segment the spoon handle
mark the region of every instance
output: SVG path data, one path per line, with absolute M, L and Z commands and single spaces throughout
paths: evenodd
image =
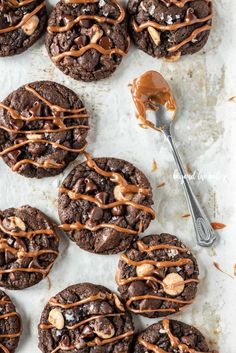
M 186 173 L 182 162 L 178 152 L 172 139 L 171 133 L 169 127 L 163 130 L 163 131 L 171 148 L 179 172 L 181 176 L 183 181 L 183 185 L 188 205 L 193 220 L 197 241 L 200 246 L 207 247 L 212 245 L 216 238 L 216 234 L 211 225 L 206 215 L 193 192 L 190 183 L 186 177 Z

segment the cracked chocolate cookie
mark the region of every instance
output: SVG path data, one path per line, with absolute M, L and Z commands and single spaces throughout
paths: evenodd
M 1 317 L 0 324 L 0 348 L 2 352 L 7 353 L 14 353 L 18 345 L 19 340 L 22 333 L 22 324 L 20 315 L 16 311 L 15 307 L 8 295 L 0 289 L 0 319 Z
M 47 18 L 47 14 L 45 1 L 39 0 L 24 0 L 20 1 L 16 0 L 0 0 L 0 57 L 8 56 L 18 54 L 26 50 L 38 40 L 46 27 Z
M 129 352 L 134 333 L 132 319 L 129 313 L 126 312 L 123 305 L 117 295 L 106 288 L 102 286 L 88 283 L 83 283 L 70 286 L 50 299 L 43 311 L 39 327 L 39 347 L 43 353 L 63 352 L 65 351 L 87 353 L 124 353 Z
M 204 353 L 217 353 L 209 350 L 207 343 L 204 337 L 201 332 L 194 327 L 186 324 L 182 322 L 175 320 L 164 319 L 150 326 L 138 335 L 135 345 L 134 349 L 134 353 L 149 353 L 156 352 L 167 353 L 184 352 L 195 353 L 199 352 Z
M 57 175 L 64 170 L 69 163 L 77 157 L 79 153 L 83 152 L 86 146 L 86 137 L 89 129 L 87 112 L 78 96 L 71 90 L 57 83 L 49 81 L 42 81 L 24 85 L 9 95 L 0 105 L 0 154 L 8 166 L 14 171 L 24 176 L 40 178 Z
M 58 201 L 60 219 L 63 224 L 60 226 L 76 244 L 83 249 L 94 253 L 105 254 L 112 254 L 120 252 L 128 248 L 138 235 L 147 228 L 152 218 L 155 218 L 155 214 L 151 206 L 153 204 L 151 187 L 144 174 L 130 163 L 123 160 L 112 158 L 100 158 L 92 159 L 90 155 L 86 153 L 87 161 L 75 167 L 65 180 L 60 188 L 59 203 Z
M 121 62 L 123 57 L 128 51 L 130 42 L 127 30 L 126 15 L 124 10 L 117 0 L 65 0 L 59 2 L 51 13 L 48 23 L 46 39 L 46 46 L 50 57 L 56 66 L 64 73 L 78 80 L 91 81 L 103 79 L 111 75 L 116 69 Z
M 158 235 L 149 235 L 135 242 L 132 246 L 126 253 L 121 255 L 116 280 L 118 285 L 118 289 L 126 303 L 127 309 L 135 313 L 151 318 L 166 316 L 177 312 L 187 305 L 191 304 L 197 292 L 198 278 L 199 273 L 197 263 L 192 254 L 178 238 L 169 234 L 162 234 Z
M 164 57 L 172 61 L 176 61 L 183 55 L 197 53 L 206 43 L 211 29 L 212 17 L 212 0 L 129 0 L 128 11 L 131 14 L 130 27 L 133 39 L 138 48 L 150 55 L 159 58 Z
M 49 220 L 42 212 L 35 208 L 28 206 L 23 206 L 17 209 L 11 208 L 0 212 L 0 286 L 10 289 L 23 289 L 34 285 L 47 276 L 51 269 L 58 254 L 59 239 L 52 224 Z

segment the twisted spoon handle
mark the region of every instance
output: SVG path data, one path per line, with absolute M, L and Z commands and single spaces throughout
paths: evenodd
M 216 238 L 216 234 L 211 225 L 205 213 L 201 207 L 196 197 L 193 192 L 190 184 L 188 180 L 185 176 L 186 175 L 184 167 L 180 157 L 172 139 L 170 128 L 165 128 L 161 131 L 163 131 L 170 146 L 180 174 L 183 179 L 183 185 L 188 205 L 193 220 L 197 241 L 200 246 L 207 247 L 212 245 Z

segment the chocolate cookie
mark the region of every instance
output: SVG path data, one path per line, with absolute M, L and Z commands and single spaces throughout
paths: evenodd
M 156 215 L 150 206 L 153 204 L 151 187 L 144 174 L 130 163 L 123 160 L 112 158 L 100 158 L 92 159 L 90 155 L 86 153 L 87 161 L 75 167 L 64 181 L 60 189 L 59 202 L 59 212 L 60 220 L 64 223 L 60 227 L 66 231 L 71 240 L 75 241 L 82 249 L 95 253 L 106 254 L 112 254 L 120 252 L 128 248 L 137 235 L 147 228 L 151 220 Z
M 210 352 L 206 341 L 203 335 L 195 327 L 191 326 L 179 321 L 165 319 L 150 326 L 142 332 L 137 338 L 134 349 L 134 353 L 154 353 L 152 352 L 169 353 L 183 352 L 194 353 L 203 353 Z M 210 353 L 218 353 L 216 351 Z
M 113 293 L 105 287 L 88 283 L 84 283 L 71 286 L 65 289 L 54 297 L 50 299 L 42 314 L 39 326 L 39 347 L 43 353 L 63 352 L 65 351 L 85 353 L 124 353 L 129 352 L 130 347 L 134 333 L 133 328 L 132 318 L 125 310 L 123 305 L 116 294 Z
M 46 26 L 47 16 L 46 6 L 45 1 L 39 0 L 24 0 L 20 1 L 16 0 L 1 0 L 0 5 L 0 57 L 8 56 L 18 54 L 24 51 L 37 41 L 42 34 Z
M 46 39 L 46 45 L 49 54 L 52 60 L 59 69 L 66 74 L 77 80 L 91 81 L 103 79 L 111 75 L 121 62 L 122 58 L 127 52 L 129 48 L 130 42 L 127 30 L 126 16 L 125 11 L 121 6 L 117 0 L 65 0 L 59 2 L 51 13 L 48 24 Z
M 125 254 L 121 255 L 118 272 L 116 277 L 118 289 L 126 303 L 128 310 L 141 315 L 152 318 L 166 316 L 177 312 L 186 305 L 191 304 L 196 294 L 199 274 L 197 263 L 192 254 L 178 238 L 169 234 L 161 234 L 159 235 L 149 235 L 134 243 L 130 249 Z
M 1 290 L 0 291 L 0 344 L 0 348 L 1 352 L 8 353 L 14 353 L 16 348 L 18 345 L 19 339 L 22 333 L 22 324 L 20 315 L 16 311 L 15 307 L 8 295 Z
M 88 124 L 88 116 L 84 107 L 81 101 L 77 95 L 69 89 L 57 83 L 49 81 L 42 81 L 28 84 L 19 88 L 8 96 L 0 105 L 0 155 L 11 169 L 27 177 L 35 177 L 39 178 L 57 175 L 64 170 L 69 163 L 76 158 L 78 154 L 84 150 L 86 146 L 86 138 L 89 127 Z
M 0 286 L 10 289 L 23 289 L 34 285 L 46 277 L 51 269 L 58 254 L 58 247 L 59 239 L 52 224 L 42 212 L 35 208 L 28 206 L 23 206 L 17 209 L 11 208 L 0 213 Z
M 171 61 L 175 61 L 179 59 L 181 55 L 192 54 L 198 52 L 206 43 L 210 32 L 212 20 L 212 0 L 129 0 L 128 9 L 131 16 L 130 26 L 133 39 L 138 48 L 152 56 L 158 58 L 165 57 Z

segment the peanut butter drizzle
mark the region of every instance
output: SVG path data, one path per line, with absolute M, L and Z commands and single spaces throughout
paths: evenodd
M 30 258 L 34 259 L 41 255 L 46 254 L 53 254 L 58 255 L 58 251 L 50 250 L 50 249 L 30 251 L 28 252 L 19 248 L 20 249 L 15 249 L 7 244 L 7 239 L 0 239 L 0 251 L 4 251 L 9 252 L 19 259 Z M 58 241 L 59 239 L 57 234 L 50 229 L 30 231 L 28 232 L 23 231 L 15 232 L 9 230 L 4 227 L 0 218 L 0 230 L 5 233 L 17 238 L 17 237 L 31 239 L 36 235 L 42 234 L 46 234 L 54 237 Z M 0 274 L 12 273 L 17 272 L 26 272 L 31 273 L 35 272 L 40 273 L 45 277 L 49 272 L 55 260 L 45 269 L 37 268 L 14 268 L 10 269 L 0 270 Z
M 138 78 L 134 80 L 131 88 L 131 92 L 134 103 L 137 111 L 136 116 L 140 121 L 140 125 L 143 129 L 149 127 L 160 132 L 161 128 L 156 128 L 154 124 L 149 120 L 147 118 L 147 110 L 157 111 L 159 105 L 164 106 L 167 111 L 173 112 L 173 116 L 172 119 L 174 120 L 176 112 L 176 102 L 174 98 L 170 88 L 168 84 L 161 74 L 155 71 L 148 71 L 142 75 Z
M 8 0 L 8 4 L 9 6 L 17 8 L 20 7 L 24 6 L 33 2 L 35 1 L 33 0 L 24 0 L 19 2 L 16 0 Z
M 170 52 L 174 52 L 176 51 L 186 44 L 191 41 L 199 34 L 205 31 L 207 31 L 211 29 L 211 27 L 210 25 L 206 25 L 204 26 L 194 30 L 191 35 L 180 43 L 168 49 L 166 49 Z
M 125 16 L 125 12 L 121 5 L 115 0 L 111 1 L 119 8 L 120 14 L 118 18 L 117 19 L 113 19 L 108 17 L 104 17 L 95 15 L 81 15 L 77 17 L 77 18 L 73 20 L 68 22 L 65 26 L 48 26 L 47 28 L 50 33 L 57 32 L 57 33 L 64 32 L 69 30 L 80 21 L 83 20 L 94 20 L 98 22 L 99 23 L 109 23 L 115 25 L 120 23 L 124 20 Z M 99 0 L 96 0 L 95 3 L 99 2 Z M 82 3 L 85 1 L 81 2 Z
M 5 314 L 0 315 L 0 319 L 6 319 L 10 317 L 14 316 L 18 317 L 20 326 L 19 328 L 19 332 L 15 333 L 7 334 L 0 334 L 0 338 L 12 338 L 19 337 L 22 333 L 22 325 L 21 316 L 15 311 L 11 312 L 9 312 Z M 12 304 L 11 303 L 11 301 L 5 299 L 7 298 L 3 297 L 4 298 L 0 300 L 0 305 Z M 0 342 L 0 347 L 3 351 L 5 353 L 10 353 L 10 352 L 6 346 L 1 343 Z
M 5 33 L 7 33 L 15 30 L 22 27 L 27 21 L 37 13 L 44 7 L 45 7 L 45 1 L 44 1 L 39 5 L 30 13 L 25 15 L 20 22 L 16 25 L 12 26 L 2 29 L 0 29 L 0 34 Z
M 128 264 L 134 266 L 138 266 L 144 264 L 152 264 L 156 266 L 154 267 L 160 268 L 169 267 L 173 267 L 182 266 L 192 262 L 192 260 L 187 258 L 183 258 L 176 261 L 161 261 L 159 262 L 154 260 L 150 260 L 134 261 L 130 259 L 124 254 L 123 253 L 120 257 L 121 260 L 126 262 Z
M 95 49 L 96 50 L 102 54 L 112 56 L 110 55 L 115 54 L 123 56 L 127 54 L 127 49 L 125 52 L 119 48 L 105 49 L 99 45 L 94 43 L 91 43 L 87 45 L 78 50 L 73 50 L 67 51 L 57 55 L 53 56 L 52 55 L 52 60 L 56 62 L 60 61 L 65 57 L 70 56 L 75 57 L 79 57 L 83 55 L 86 52 L 91 49 Z
M 79 222 L 78 222 L 71 224 L 63 224 L 58 227 L 66 231 L 75 230 L 80 230 L 85 229 L 94 232 L 101 229 L 106 228 L 110 228 L 115 230 L 118 232 L 122 233 L 126 233 L 132 235 L 140 234 L 142 232 L 143 224 L 141 220 L 139 227 L 139 230 L 137 231 L 131 229 L 120 227 L 115 224 L 103 223 L 93 227 L 89 227 L 86 225 L 82 224 Z
M 137 246 L 138 244 L 139 251 L 146 252 L 151 252 L 155 250 L 157 250 L 172 249 L 177 250 L 181 252 L 187 252 L 191 250 L 187 248 L 184 248 L 177 246 L 166 244 L 162 244 L 151 246 L 147 245 L 140 240 L 138 241 L 137 242 Z
M 85 200 L 96 204 L 99 208 L 106 209 L 112 208 L 121 205 L 131 206 L 137 209 L 139 209 L 151 214 L 153 219 L 155 219 L 155 212 L 150 207 L 130 201 L 118 201 L 107 204 L 102 203 L 94 197 L 88 195 L 84 195 L 79 193 L 74 192 L 71 190 L 62 187 L 59 189 L 61 193 L 64 193 L 68 195 L 71 200 Z
M 78 114 L 85 111 L 85 108 L 80 108 L 74 109 L 64 108 L 57 105 L 52 104 L 45 98 L 38 93 L 38 92 L 28 85 L 26 85 L 25 89 L 30 92 L 49 107 L 53 111 L 59 113 L 72 113 L 72 115 L 63 117 L 50 116 L 48 117 L 32 117 L 28 118 L 24 117 L 15 110 L 13 108 L 5 106 L 3 103 L 0 103 L 0 107 L 7 110 L 10 114 L 13 119 L 18 120 L 29 121 L 48 120 L 52 120 L 54 124 L 58 126 L 58 129 L 31 130 L 31 131 L 24 130 L 10 129 L 0 125 L 0 128 L 12 133 L 19 134 L 24 134 L 29 135 L 33 133 L 56 133 L 80 128 L 89 129 L 89 126 L 85 125 L 77 125 L 67 126 L 63 123 L 65 119 L 69 119 L 88 118 L 88 114 Z M 3 156 L 28 144 L 33 143 L 38 143 L 51 144 L 55 148 L 59 148 L 66 151 L 70 152 L 79 153 L 84 151 L 87 146 L 86 142 L 83 147 L 78 149 L 72 148 L 67 147 L 61 144 L 40 138 L 38 139 L 30 139 L 28 136 L 28 140 L 22 142 L 14 145 L 0 152 L 0 156 Z M 12 168 L 13 171 L 17 171 L 22 165 L 29 164 L 33 165 L 39 168 L 48 169 L 46 168 L 60 169 L 64 167 L 64 163 L 57 163 L 53 160 L 49 159 L 41 163 L 36 162 L 30 159 L 25 159 L 16 163 Z
M 164 3 L 166 3 L 164 4 L 168 7 L 172 4 L 176 5 L 176 6 L 181 8 L 184 7 L 185 4 L 194 0 L 160 0 Z M 206 0 L 207 2 L 209 1 L 207 0 Z

